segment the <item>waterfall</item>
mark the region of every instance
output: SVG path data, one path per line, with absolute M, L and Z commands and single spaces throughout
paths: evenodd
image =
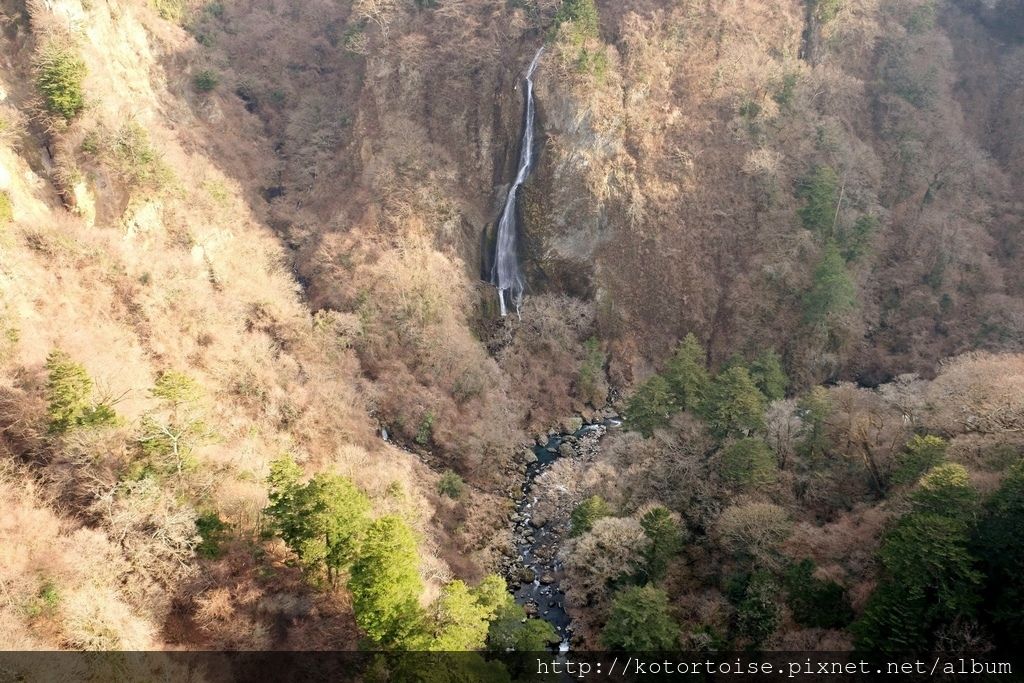
M 525 87 L 526 109 L 517 175 L 507 195 L 498 225 L 495 253 L 491 274 L 491 282 L 498 290 L 502 317 L 507 316 L 506 291 L 509 295 L 518 315 L 519 313 L 525 289 L 525 282 L 520 267 L 517 249 L 517 231 L 516 210 L 518 190 L 532 171 L 535 118 L 535 107 L 532 78 L 544 49 L 542 46 L 532 60 L 525 75 Z

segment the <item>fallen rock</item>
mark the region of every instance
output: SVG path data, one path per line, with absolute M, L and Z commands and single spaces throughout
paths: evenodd
M 90 228 L 95 225 L 96 217 L 96 201 L 90 189 L 83 180 L 74 184 L 67 193 L 67 203 L 70 209 L 75 213 L 81 216 L 86 226 Z
M 552 559 L 555 554 L 555 547 L 546 545 L 534 549 L 534 556 L 538 559 L 544 561 Z
M 560 427 L 564 433 L 574 433 L 583 427 L 583 418 L 579 416 L 571 416 L 560 419 L 559 423 Z
M 536 573 L 530 567 L 521 567 L 517 572 L 515 578 L 522 584 L 528 584 L 533 582 L 536 577 Z

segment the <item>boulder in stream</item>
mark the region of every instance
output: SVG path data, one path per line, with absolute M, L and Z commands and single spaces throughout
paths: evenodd
M 583 418 L 577 415 L 563 418 L 559 421 L 559 425 L 562 432 L 570 434 L 575 432 L 582 428 L 584 422 Z

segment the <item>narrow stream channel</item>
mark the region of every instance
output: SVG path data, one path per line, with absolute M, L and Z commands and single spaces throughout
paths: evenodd
M 538 479 L 563 457 L 590 459 L 596 451 L 600 440 L 609 428 L 616 428 L 622 423 L 616 418 L 609 418 L 595 424 L 587 424 L 572 434 L 556 434 L 549 437 L 546 444 L 534 446 L 533 452 L 536 458 L 527 465 L 522 491 L 513 520 L 513 531 L 516 541 L 516 557 L 509 568 L 507 577 L 516 602 L 524 607 L 531 618 L 543 619 L 553 626 L 560 641 L 559 652 L 568 651 L 572 635 L 571 619 L 565 608 L 565 595 L 561 586 L 564 571 L 559 556 L 562 539 L 568 536 L 570 529 L 570 510 L 555 508 L 557 512 L 549 517 L 538 514 L 537 509 L 544 491 L 537 484 Z

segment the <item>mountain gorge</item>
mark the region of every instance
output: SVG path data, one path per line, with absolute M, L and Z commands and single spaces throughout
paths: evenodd
M 764 647 L 789 650 L 1004 645 L 1020 632 L 1019 540 L 1024 416 L 1024 121 L 1024 14 L 1017 0 L 310 0 L 4 0 L 0 76 L 0 400 L 0 632 L 11 649 L 481 649 L 539 649 L 551 635 L 523 624 L 497 573 L 516 547 L 511 520 L 532 445 L 617 414 L 626 421 L 585 458 L 571 446 L 536 482 L 550 514 L 572 510 L 560 557 L 575 646 L 646 649 Z M 501 316 L 489 275 L 498 220 L 520 159 L 524 71 L 543 44 L 536 74 L 535 167 L 518 194 L 519 256 L 528 286 L 521 315 Z M 934 576 L 912 575 L 900 557 L 933 552 L 948 564 Z M 631 609 L 655 615 L 647 641 L 621 635 Z M 893 594 L 914 594 L 907 623 L 894 623 Z M 932 609 L 935 585 L 951 593 Z

